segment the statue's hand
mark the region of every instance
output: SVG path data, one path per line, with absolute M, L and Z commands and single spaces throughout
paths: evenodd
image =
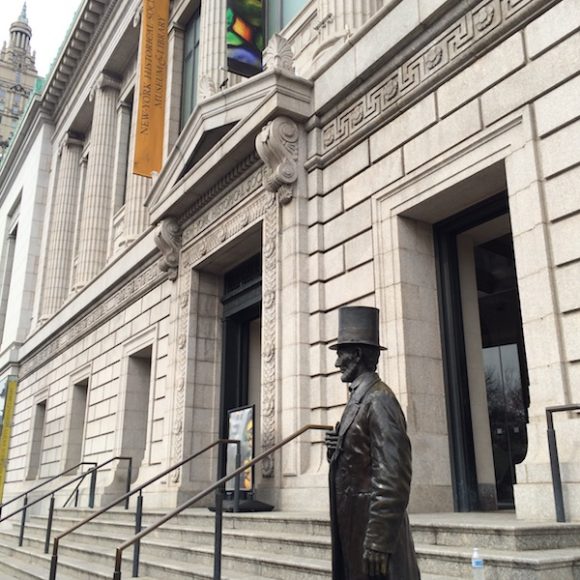
M 371 576 L 387 576 L 388 572 L 388 565 L 390 554 L 369 549 L 365 549 L 363 556 L 363 572 Z
M 339 423 L 337 423 L 333 431 L 326 431 L 325 436 L 325 443 L 327 447 L 327 458 L 329 462 L 332 457 L 338 446 L 338 431 Z

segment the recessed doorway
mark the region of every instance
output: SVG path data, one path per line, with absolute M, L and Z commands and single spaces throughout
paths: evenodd
M 506 194 L 502 194 L 441 222 L 434 227 L 437 252 L 438 280 L 443 340 L 448 422 L 450 434 L 455 503 L 457 511 L 514 508 L 513 486 L 516 482 L 516 465 L 523 461 L 527 452 L 527 410 L 529 406 L 529 386 L 515 263 Z

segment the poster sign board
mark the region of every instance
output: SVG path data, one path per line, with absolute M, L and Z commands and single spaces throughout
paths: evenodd
M 254 415 L 255 409 L 253 404 L 228 411 L 228 439 L 240 440 L 241 462 L 242 466 L 249 463 L 253 459 L 254 453 Z M 254 473 L 253 466 L 242 473 L 240 477 L 240 491 L 245 492 L 252 492 L 254 487 Z M 236 462 L 236 445 L 229 444 L 227 450 L 227 474 L 231 473 L 235 470 Z M 233 478 L 226 483 L 226 491 L 234 491 L 235 485 L 235 478 Z

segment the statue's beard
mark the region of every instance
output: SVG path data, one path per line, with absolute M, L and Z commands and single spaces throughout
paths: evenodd
M 355 361 L 354 361 L 343 364 L 340 369 L 342 374 L 341 375 L 341 381 L 345 383 L 352 383 L 357 377 L 357 365 Z

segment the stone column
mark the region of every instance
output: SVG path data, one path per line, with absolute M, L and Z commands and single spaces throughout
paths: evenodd
M 221 69 L 226 67 L 226 0 L 213 0 L 210 2 L 202 2 L 200 15 L 201 19 L 201 28 L 199 74 L 198 78 L 200 81 L 205 77 L 211 78 L 217 86 L 223 81 L 227 73 Z
M 54 192 L 53 207 L 50 225 L 50 235 L 47 241 L 46 266 L 46 275 L 44 281 L 44 292 L 40 319 L 44 320 L 52 316 L 65 300 L 68 292 L 73 253 L 72 251 L 75 231 L 75 211 L 80 175 L 80 163 L 82 152 L 83 142 L 69 133 L 61 146 L 61 156 L 58 180 Z
M 335 36 L 340 36 L 349 31 L 354 31 L 367 21 L 382 5 L 381 0 L 319 0 L 319 10 L 318 10 L 321 38 L 323 41 L 331 38 Z
M 94 101 L 94 107 L 85 190 L 79 245 L 79 261 L 76 276 L 75 287 L 84 287 L 99 273 L 106 263 L 108 234 L 110 229 L 110 220 L 113 201 L 112 196 L 115 155 L 116 112 L 119 93 L 119 85 L 114 79 L 102 73 L 90 96 Z

